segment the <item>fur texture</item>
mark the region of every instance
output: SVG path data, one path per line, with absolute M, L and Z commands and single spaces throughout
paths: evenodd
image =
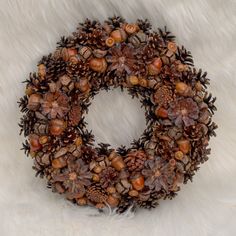
M 24 235 L 28 236 L 49 235 L 81 235 L 85 236 L 100 235 L 117 235 L 130 236 L 134 235 L 197 236 L 231 236 L 236 235 L 236 227 L 235 223 L 236 213 L 236 160 L 235 156 L 236 136 L 236 95 L 235 91 L 236 87 L 236 49 L 235 43 L 236 35 L 236 0 L 230 0 L 121 0 L 88 0 L 84 1 L 76 0 L 0 0 L 0 9 L 0 129 L 0 235 L 5 236 Z M 34 172 L 31 168 L 32 160 L 26 157 L 20 149 L 23 138 L 18 136 L 19 130 L 17 125 L 20 115 L 16 102 L 24 94 L 24 86 L 21 82 L 27 77 L 28 73 L 36 69 L 36 64 L 43 54 L 47 54 L 54 49 L 61 35 L 69 35 L 76 27 L 77 23 L 83 21 L 86 17 L 102 20 L 115 14 L 121 15 L 131 22 L 139 18 L 148 18 L 152 23 L 154 28 L 167 26 L 177 37 L 177 42 L 186 46 L 192 53 L 197 67 L 207 70 L 211 81 L 210 91 L 218 98 L 217 103 L 218 110 L 213 120 L 220 126 L 217 132 L 218 137 L 211 140 L 210 144 L 212 151 L 210 160 L 204 164 L 194 178 L 194 182 L 184 186 L 175 199 L 160 202 L 160 206 L 151 212 L 143 210 L 134 215 L 119 216 L 112 214 L 99 215 L 95 210 L 87 208 L 79 208 L 67 202 L 60 196 L 46 189 L 45 181 L 34 177 Z M 114 145 L 127 144 L 134 138 L 139 136 L 144 127 L 143 115 L 138 101 L 133 101 L 128 96 L 116 91 L 113 93 L 98 95 L 93 104 L 88 116 L 89 126 L 93 129 L 99 141 L 107 141 Z M 108 117 L 103 115 L 105 110 L 110 112 Z

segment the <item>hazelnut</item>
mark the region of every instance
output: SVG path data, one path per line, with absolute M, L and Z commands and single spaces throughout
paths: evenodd
M 55 120 L 51 120 L 49 126 L 50 133 L 55 136 L 57 136 L 61 134 L 64 130 L 66 128 L 66 124 L 63 120 L 57 119 L 53 119 Z
M 137 175 L 139 176 L 136 176 L 131 179 L 131 183 L 134 189 L 139 191 L 143 189 L 144 187 L 144 177 L 141 175 Z
M 116 43 L 119 43 L 124 42 L 127 38 L 126 32 L 122 29 L 117 29 L 111 32 L 110 37 L 112 37 Z
M 107 63 L 105 59 L 106 58 L 93 58 L 89 61 L 89 65 L 91 69 L 97 72 L 102 73 L 106 71 L 107 67 Z
M 176 85 L 176 89 L 177 93 L 182 94 L 180 95 L 184 95 L 188 93 L 189 93 L 190 87 L 186 84 L 182 82 L 177 82 Z

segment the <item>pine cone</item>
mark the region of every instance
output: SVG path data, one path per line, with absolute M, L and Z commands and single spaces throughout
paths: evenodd
M 117 171 L 112 167 L 108 167 L 102 171 L 101 174 L 100 179 L 100 183 L 101 183 L 103 188 L 107 188 L 111 183 L 115 183 L 117 179 L 118 175 Z
M 92 160 L 96 159 L 97 155 L 96 151 L 91 147 L 89 146 L 83 146 L 81 147 L 82 153 L 82 158 L 85 163 L 89 164 Z
M 91 186 L 87 189 L 86 195 L 88 199 L 95 203 L 102 203 L 106 202 L 108 197 L 105 191 L 100 185 L 96 184 Z
M 160 194 L 156 192 L 147 192 L 146 197 L 149 198 L 145 201 L 142 201 L 141 199 L 137 201 L 137 205 L 142 208 L 149 209 L 150 209 L 154 208 L 158 206 L 158 201 L 161 197 L 162 199 L 162 194 Z
M 142 150 L 137 150 L 139 151 L 134 151 L 127 154 L 124 160 L 125 164 L 126 162 L 127 167 L 130 172 L 143 170 L 144 162 L 148 159 L 146 153 Z
M 129 209 L 132 211 L 136 210 L 135 209 L 134 201 L 133 201 L 132 197 L 131 197 L 127 194 L 125 195 L 124 195 L 120 202 L 116 211 L 118 214 L 122 214 L 123 213 Z

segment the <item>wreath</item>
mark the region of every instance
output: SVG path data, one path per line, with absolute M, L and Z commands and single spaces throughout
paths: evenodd
M 21 131 L 27 139 L 23 145 L 25 152 L 33 158 L 36 176 L 45 177 L 49 188 L 54 192 L 65 195 L 67 199 L 81 206 L 86 205 L 94 206 L 99 209 L 107 207 L 114 208 L 120 213 L 137 207 L 152 208 L 156 207 L 160 199 L 173 198 L 179 190 L 181 184 L 190 181 L 202 162 L 207 161 L 210 151 L 208 144 L 210 137 L 215 135 L 216 124 L 211 120 L 216 108 L 214 104 L 215 100 L 206 90 L 209 80 L 206 73 L 194 68 L 191 53 L 184 48 L 176 45 L 175 38 L 166 28 L 153 31 L 148 20 L 138 20 L 133 24 L 128 23 L 121 17 L 112 17 L 102 23 L 88 19 L 83 23 L 68 37 L 62 37 L 55 51 L 47 56 L 43 56 L 38 65 L 38 71 L 30 74 L 29 78 L 25 81 L 26 85 L 25 95 L 18 102 L 23 115 L 20 122 Z M 146 128 L 141 137 L 131 143 L 129 147 L 121 146 L 115 150 L 108 144 L 101 143 L 95 146 L 92 131 L 88 131 L 84 117 L 93 98 L 102 89 L 107 90 L 119 87 L 126 90 L 133 97 L 137 97 L 145 109 L 146 123 Z

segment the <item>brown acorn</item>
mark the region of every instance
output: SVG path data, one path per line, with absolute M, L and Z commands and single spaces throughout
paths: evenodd
M 182 153 L 187 154 L 190 150 L 190 144 L 189 140 L 185 139 L 177 141 L 177 143 L 179 147 L 180 151 L 182 151 Z
M 139 194 L 137 190 L 130 190 L 128 194 L 132 197 L 137 197 Z
M 162 108 L 158 108 L 158 106 L 155 111 L 155 113 L 157 117 L 166 118 L 168 117 L 168 111 L 165 109 L 161 107 Z
M 114 208 L 115 207 L 119 204 L 119 199 L 111 195 L 109 195 L 107 201 L 107 202 L 110 206 L 110 207 Z
M 191 93 L 191 89 L 186 83 L 182 82 L 177 82 L 176 85 L 176 92 L 180 94 L 181 95 L 185 96 L 189 96 Z
M 112 37 L 116 43 L 120 43 L 125 41 L 127 39 L 127 35 L 125 31 L 122 29 L 117 29 L 113 31 L 112 31 L 110 35 L 110 37 Z
M 119 155 L 117 155 L 117 156 L 113 158 L 111 162 L 111 166 L 115 168 L 117 171 L 121 171 L 123 168 L 124 170 L 125 164 L 122 157 Z
M 132 34 L 138 31 L 139 29 L 138 25 L 136 24 L 126 24 L 124 28 L 124 29 L 128 34 Z
M 42 146 L 39 141 L 39 136 L 34 134 L 33 134 L 29 136 L 30 150 L 30 151 L 34 152 L 41 149 L 42 147 Z
M 139 78 L 139 85 L 143 87 L 147 87 L 148 86 L 148 82 L 147 79 L 143 78 Z
M 39 77 L 45 77 L 46 75 L 46 66 L 44 64 L 40 64 L 39 66 L 38 64 L 38 73 Z
M 58 135 L 62 134 L 63 130 L 64 131 L 66 127 L 66 123 L 62 120 L 58 119 L 53 119 L 55 120 L 51 120 L 49 124 L 49 129 L 51 134 L 55 136 L 59 136 Z
M 105 42 L 105 43 L 108 47 L 112 47 L 115 43 L 115 41 L 112 37 L 108 37 Z
M 78 54 L 77 50 L 72 48 L 62 48 L 60 52 L 60 54 L 63 60 L 65 61 L 69 61 L 70 57 L 75 56 Z
M 67 164 L 67 163 L 64 157 L 60 157 L 58 158 L 57 158 L 53 160 L 52 161 L 52 167 L 55 169 L 60 169 L 66 166 Z
M 128 77 L 128 82 L 132 85 L 138 85 L 139 84 L 139 80 L 137 76 L 133 75 L 132 75 Z
M 162 66 L 162 62 L 160 58 L 155 58 L 152 62 L 152 63 L 148 65 L 148 71 L 150 75 L 156 75 L 160 73 Z
M 138 191 L 142 190 L 144 187 L 144 177 L 141 175 L 137 175 L 135 176 L 131 179 L 131 183 L 134 189 Z
M 36 94 L 31 94 L 28 100 L 28 103 L 27 108 L 30 110 L 36 111 L 39 107 L 41 102 L 42 97 L 40 96 L 42 95 Z
M 83 78 L 79 80 L 80 81 L 75 83 L 75 87 L 81 91 L 81 92 L 85 92 L 89 91 L 90 87 L 89 81 L 85 78 Z
M 97 72 L 102 73 L 106 71 L 107 67 L 107 63 L 105 59 L 106 58 L 92 58 L 89 62 L 89 67 L 93 70 Z

